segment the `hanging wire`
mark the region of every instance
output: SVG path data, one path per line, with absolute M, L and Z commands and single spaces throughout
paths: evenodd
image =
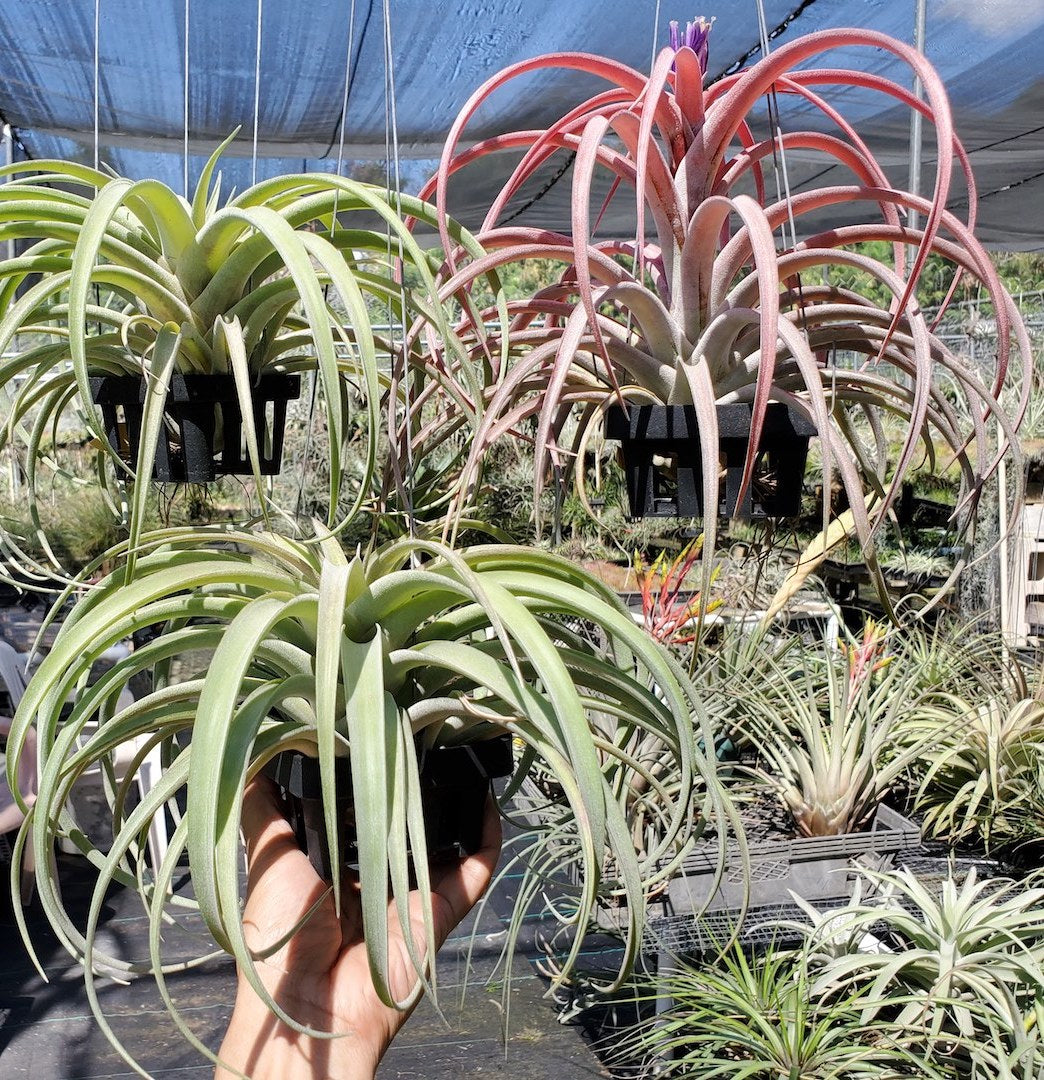
M 661 13 L 661 0 L 656 0 L 655 8 L 653 18 L 653 25 L 651 51 L 650 68 L 654 65 L 657 53 L 657 45 L 659 33 Z
M 93 163 L 94 169 L 98 170 L 100 162 L 100 12 L 101 0 L 95 0 L 94 9 L 93 70 Z M 101 306 L 99 285 L 95 282 L 93 290 L 96 306 Z M 98 322 L 96 332 L 101 335 L 103 326 Z
M 255 185 L 257 180 L 258 139 L 260 92 L 261 54 L 263 19 L 263 0 L 257 1 L 255 60 L 252 146 L 251 163 L 251 186 Z
M 187 200 L 189 193 L 189 121 L 190 117 L 189 92 L 190 48 L 189 44 L 190 22 L 190 0 L 185 0 L 184 7 L 184 70 L 183 93 L 183 195 Z
M 339 177 L 343 169 L 348 102 L 352 73 L 352 55 L 355 31 L 356 0 L 350 0 L 349 15 L 344 74 L 344 84 L 338 138 L 338 147 L 336 172 Z M 311 382 L 304 448 L 295 508 L 295 517 L 300 519 L 305 487 L 310 467 L 315 415 L 317 402 L 318 380 L 314 373 Z M 335 233 L 338 213 L 339 193 L 336 191 L 330 225 L 331 240 Z M 324 298 L 328 295 L 328 285 L 324 289 Z
M 393 198 L 397 216 L 401 219 L 401 180 L 390 11 L 390 0 L 383 0 L 384 47 L 385 57 L 385 148 L 388 165 L 386 172 L 387 197 L 390 203 Z M 394 331 L 399 331 L 402 348 L 402 369 L 403 427 L 407 476 L 400 478 L 400 486 L 406 506 L 409 534 L 413 538 L 416 534 L 416 523 L 413 493 L 414 469 L 410 387 L 410 380 L 405 349 L 406 296 L 403 276 L 400 274 L 400 326 L 394 326 L 395 313 L 388 304 L 390 340 L 395 341 Z M 398 427 L 395 395 L 389 397 L 389 434 L 394 444 Z M 387 255 L 390 261 L 392 255 L 391 226 L 389 222 L 386 229 Z M 401 267 L 403 256 L 402 238 L 396 235 L 396 256 Z M 392 460 L 398 462 L 397 446 Z M 432 303 L 437 302 L 437 297 L 432 297 Z
M 787 226 L 790 232 L 789 245 L 793 249 L 797 243 L 796 223 L 793 213 L 792 193 L 789 181 L 777 93 L 773 82 L 768 95 L 768 110 L 773 143 L 773 169 L 776 186 L 777 200 L 784 200 L 787 212 L 787 221 L 779 226 L 783 247 L 787 247 Z M 758 18 L 759 30 L 763 58 L 769 57 L 770 41 L 763 0 L 755 0 Z M 804 323 L 804 306 L 801 277 L 797 275 L 798 310 Z
M 95 0 L 94 9 L 94 26 L 93 81 L 93 165 L 96 171 L 99 167 L 100 158 L 99 147 L 100 119 L 100 12 L 101 0 Z
M 338 139 L 338 149 L 336 163 L 336 175 L 341 175 L 343 165 L 347 120 L 348 102 L 352 76 L 352 51 L 353 47 L 356 9 L 356 0 L 351 0 L 349 14 L 348 34 L 345 61 L 344 83 Z

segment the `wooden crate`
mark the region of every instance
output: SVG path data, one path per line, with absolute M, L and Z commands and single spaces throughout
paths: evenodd
M 1017 647 L 1032 646 L 1044 637 L 1044 502 L 1031 502 L 1024 505 L 1018 528 L 1013 531 L 1010 584 L 1007 608 L 1004 614 L 1004 628 L 1011 644 Z

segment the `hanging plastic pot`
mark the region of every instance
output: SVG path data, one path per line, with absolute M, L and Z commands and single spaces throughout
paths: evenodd
M 704 517 L 701 443 L 695 409 L 692 405 L 613 405 L 606 410 L 605 437 L 620 441 L 631 519 Z M 718 517 L 748 519 L 793 517 L 799 513 L 809 440 L 817 430 L 803 413 L 773 402 L 766 411 L 753 478 L 741 503 L 737 504 L 750 435 L 751 405 L 743 403 L 718 404 L 720 485 L 717 511 Z
M 433 748 L 420 756 L 419 766 L 422 808 L 427 846 L 431 859 L 457 858 L 480 850 L 486 799 L 493 779 L 511 774 L 513 766 L 511 737 L 506 735 L 461 746 Z M 332 880 L 333 873 L 325 824 L 318 759 L 296 751 L 288 751 L 276 756 L 264 771 L 282 790 L 299 848 L 307 854 L 314 869 L 325 880 Z M 338 840 L 344 864 L 352 865 L 357 859 L 357 825 L 354 806 L 350 760 L 338 757 L 336 767 Z
M 251 475 L 252 469 L 243 434 L 243 418 L 232 375 L 173 374 L 164 409 L 165 425 L 156 447 L 153 479 L 162 482 L 208 483 L 223 475 Z M 137 463 L 146 390 L 146 379 L 136 376 L 100 376 L 90 378 L 93 401 L 101 408 L 106 436 L 115 453 L 132 468 Z M 300 375 L 272 374 L 262 376 L 252 388 L 253 416 L 258 445 L 260 473 L 272 476 L 280 471 L 288 400 L 300 397 Z

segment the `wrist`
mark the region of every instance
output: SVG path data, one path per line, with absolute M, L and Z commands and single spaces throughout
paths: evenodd
M 300 1011 L 288 1003 L 281 1002 L 290 1016 L 303 1025 L 332 1035 L 309 1036 L 284 1023 L 258 998 L 249 984 L 241 983 L 225 1037 L 219 1052 L 221 1063 L 216 1070 L 216 1080 L 226 1080 L 243 1074 L 254 1080 L 312 1080 L 320 1076 L 333 1080 L 372 1080 L 385 1045 L 374 1045 L 373 1032 L 354 1031 L 326 1013 L 320 1015 L 315 1009 Z

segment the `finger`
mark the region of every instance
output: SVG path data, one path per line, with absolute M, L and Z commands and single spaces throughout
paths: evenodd
M 502 835 L 501 817 L 495 801 L 491 794 L 487 799 L 480 850 L 461 860 L 458 866 L 450 870 L 435 883 L 432 893 L 443 902 L 436 911 L 436 934 L 441 943 L 476 904 L 489 886 L 501 853 Z
M 258 776 L 245 786 L 241 814 L 241 827 L 247 849 L 248 863 L 252 878 L 264 870 L 258 863 L 263 862 L 267 868 L 274 860 L 291 851 L 299 852 L 292 827 L 284 815 L 278 787 L 268 777 Z

